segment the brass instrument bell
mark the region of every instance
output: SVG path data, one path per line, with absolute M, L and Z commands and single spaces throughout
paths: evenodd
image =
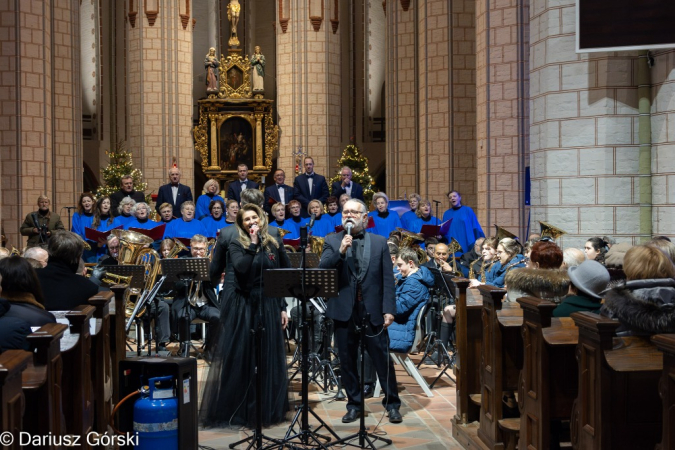
M 541 229 L 541 237 L 549 237 L 554 240 L 563 235 L 567 234 L 566 232 L 548 223 L 541 221 L 539 221 Z
M 500 241 L 505 238 L 511 238 L 517 240 L 519 239 L 516 235 L 502 227 L 497 225 L 498 224 L 494 224 L 494 225 L 496 229 L 496 236 L 498 240 L 499 241 Z

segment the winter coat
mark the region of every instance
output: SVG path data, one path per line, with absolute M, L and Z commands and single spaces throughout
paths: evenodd
M 24 320 L 32 327 L 40 327 L 48 323 L 56 323 L 56 319 L 53 314 L 45 310 L 44 306 L 39 303 L 31 293 L 11 293 L 4 291 L 1 296 L 10 301 L 12 306 L 10 311 L 5 314 L 9 317 L 13 317 Z
M 18 317 L 11 317 L 8 314 L 12 307 L 11 303 L 6 299 L 0 298 L 0 353 L 6 350 L 15 349 L 21 349 L 28 350 L 28 345 L 26 337 L 31 333 L 31 328 L 29 323 Z
M 618 330 L 624 334 L 647 335 L 662 333 L 675 333 L 675 279 L 648 279 L 646 280 L 633 280 L 622 283 L 604 292 L 605 305 L 604 309 L 609 313 L 610 317 L 616 318 L 622 323 L 624 330 Z
M 397 280 L 396 293 L 396 309 L 395 320 L 388 328 L 390 346 L 390 350 L 395 352 L 406 353 L 410 350 L 413 344 L 415 335 L 415 326 L 418 314 L 429 298 L 429 288 L 434 285 L 434 278 L 431 272 L 427 268 L 422 266 L 416 272 Z
M 507 288 L 507 301 L 514 302 L 520 297 L 531 296 L 556 303 L 560 303 L 568 293 L 570 281 L 566 270 L 530 268 L 517 268 L 509 271 L 505 278 L 505 284 Z
M 552 317 L 570 317 L 571 313 L 576 312 L 589 311 L 594 313 L 598 313 L 601 307 L 600 301 L 583 295 L 571 295 L 563 299 L 562 303 L 555 308 L 552 313 Z
M 504 288 L 505 284 L 505 278 L 507 271 L 508 271 L 525 266 L 524 257 L 522 254 L 517 254 L 503 266 L 499 260 L 496 261 L 486 273 L 485 278 L 485 284 L 497 287 L 498 288 Z

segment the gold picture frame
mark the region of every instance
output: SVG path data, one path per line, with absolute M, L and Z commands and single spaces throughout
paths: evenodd
M 220 66 L 218 98 L 245 99 L 252 98 L 251 82 L 250 78 L 251 70 L 250 62 L 247 56 L 243 57 L 239 55 L 235 54 L 225 57 L 221 54 Z M 215 94 L 209 97 L 214 98 Z

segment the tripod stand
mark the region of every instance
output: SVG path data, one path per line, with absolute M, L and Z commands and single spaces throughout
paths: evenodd
M 285 296 L 290 293 L 301 301 L 301 340 L 302 354 L 301 367 L 302 379 L 301 388 L 302 404 L 298 407 L 295 415 L 281 443 L 281 448 L 295 448 L 295 445 L 306 446 L 312 444 L 313 448 L 328 449 L 326 443 L 331 441 L 331 437 L 317 433 L 324 427 L 336 440 L 340 437 L 310 408 L 308 397 L 309 371 L 309 328 L 307 324 L 307 309 L 305 305 L 310 298 L 320 295 L 327 298 L 332 297 L 337 297 L 337 273 L 335 269 L 307 269 L 303 259 L 303 269 L 281 269 L 267 270 L 264 275 L 264 287 L 266 296 L 274 297 Z M 319 422 L 319 426 L 312 430 L 309 425 L 309 413 Z M 301 242 L 300 250 L 304 256 L 304 247 Z M 299 430 L 295 429 L 299 425 Z
M 363 395 L 365 384 L 365 360 L 364 355 L 366 351 L 366 343 L 365 345 L 367 323 L 370 321 L 370 314 L 364 314 L 360 325 L 356 327 L 360 337 L 359 347 L 361 352 L 360 369 L 361 373 L 359 387 L 361 393 L 361 401 L 359 406 L 360 416 L 360 424 L 358 432 L 341 439 L 331 444 L 331 446 L 344 444 L 357 447 L 356 445 L 348 442 L 358 437 L 358 447 L 362 448 L 366 448 L 366 442 L 369 449 L 376 450 L 375 443 L 378 439 L 384 442 L 388 445 L 392 445 L 392 440 L 368 432 L 365 426 L 365 395 Z

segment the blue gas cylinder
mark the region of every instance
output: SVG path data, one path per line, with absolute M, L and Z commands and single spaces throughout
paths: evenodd
M 149 390 L 143 389 L 141 393 L 142 397 L 134 404 L 133 429 L 138 435 L 138 443 L 135 448 L 145 450 L 161 449 L 166 450 L 178 450 L 178 403 L 173 390 L 172 376 L 149 378 Z M 158 386 L 162 381 L 167 388 L 162 388 Z

